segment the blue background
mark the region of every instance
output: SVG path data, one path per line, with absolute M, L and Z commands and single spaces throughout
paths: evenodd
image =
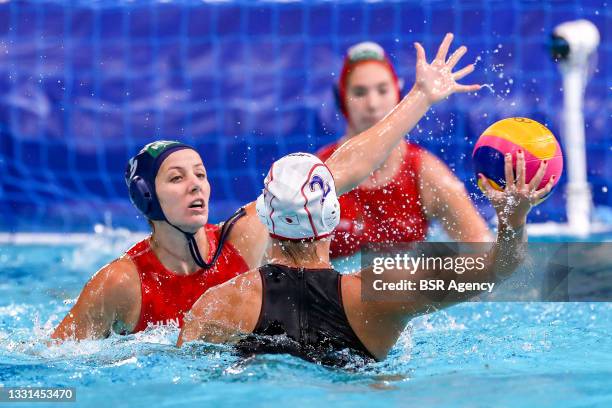
M 93 224 L 112 216 L 113 225 L 137 229 L 148 228 L 129 202 L 123 176 L 127 159 L 147 143 L 156 139 L 179 139 L 195 145 L 201 153 L 212 184 L 211 221 L 222 220 L 241 205 L 256 198 L 270 162 L 290 151 L 313 151 L 342 135 L 345 123 L 334 104 L 332 89 L 347 46 L 367 39 L 379 42 L 388 52 L 409 89 L 414 79 L 414 41 L 422 41 L 431 58 L 444 33 L 451 31 L 470 49 L 463 63 L 478 60 L 477 71 L 467 81 L 493 84 L 494 92 L 485 90 L 476 95 L 458 95 L 434 107 L 409 137 L 442 157 L 474 193 L 476 189 L 470 158 L 472 147 L 479 134 L 493 121 L 510 116 L 526 116 L 541 121 L 560 137 L 562 100 L 561 77 L 546 48 L 553 26 L 568 19 L 587 18 L 597 25 L 603 38 L 586 93 L 585 107 L 589 176 L 596 205 L 612 205 L 608 184 L 612 176 L 610 135 L 612 67 L 611 56 L 612 13 L 603 1 L 414 1 L 377 3 L 343 2 L 288 3 L 237 1 L 226 3 L 182 2 L 7 2 L 0 5 L 0 231 L 90 231 Z M 563 184 L 554 195 L 532 213 L 533 221 L 564 220 Z

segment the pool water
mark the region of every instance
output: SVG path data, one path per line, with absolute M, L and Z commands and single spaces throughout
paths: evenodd
M 264 355 L 241 361 L 228 347 L 194 343 L 180 349 L 174 347 L 179 330 L 163 327 L 127 336 L 117 336 L 97 341 L 71 342 L 49 347 L 45 344 L 49 335 L 74 302 L 82 287 L 94 271 L 128 246 L 130 242 L 108 242 L 100 237 L 78 246 L 0 245 L 0 386 L 46 386 L 76 387 L 77 404 L 39 404 L 34 406 L 180 406 L 184 405 L 215 406 L 290 404 L 305 406 L 321 405 L 370 407 L 389 406 L 500 407 L 612 407 L 612 303 L 467 303 L 412 320 L 386 362 L 345 369 L 328 368 L 283 355 Z

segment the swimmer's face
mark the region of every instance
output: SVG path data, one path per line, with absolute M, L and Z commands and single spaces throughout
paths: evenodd
M 155 181 L 156 192 L 162 209 L 169 222 L 189 232 L 195 232 L 208 221 L 208 206 L 210 194 L 210 187 L 202 160 L 198 153 L 190 149 L 183 149 L 170 154 L 163 162 L 157 174 Z
M 397 97 L 397 85 L 389 69 L 376 61 L 361 63 L 354 67 L 347 81 L 346 106 L 351 127 L 354 133 L 359 133 L 368 129 L 382 119 L 385 115 L 389 113 L 398 102 Z

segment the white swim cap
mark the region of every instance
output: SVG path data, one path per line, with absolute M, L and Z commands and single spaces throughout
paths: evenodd
M 319 239 L 331 234 L 340 220 L 340 206 L 337 198 L 333 176 L 325 164 L 316 156 L 306 153 L 294 153 L 285 156 L 273 163 L 264 181 L 265 186 L 262 193 L 257 200 L 256 207 L 258 215 L 262 223 L 266 225 L 271 236 L 275 238 L 288 240 Z

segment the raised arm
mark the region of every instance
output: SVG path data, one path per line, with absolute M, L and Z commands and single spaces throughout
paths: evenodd
M 480 175 L 486 189 L 485 193 L 496 210 L 499 220 L 497 238 L 488 252 L 482 253 L 484 259 L 483 268 L 472 268 L 460 274 L 453 270 L 446 270 L 436 271 L 419 269 L 415 274 L 409 274 L 404 271 L 399 271 L 403 279 L 413 280 L 418 285 L 419 280 L 428 279 L 439 279 L 444 280 L 446 288 L 451 279 L 458 283 L 477 282 L 500 282 L 508 278 L 522 261 L 526 253 L 525 245 L 527 238 L 525 229 L 526 217 L 533 205 L 544 196 L 550 192 L 554 183 L 552 178 L 543 189 L 537 189 L 545 173 L 547 164 L 543 163 L 534 177 L 529 183 L 525 183 L 525 162 L 524 153 L 517 153 L 517 176 L 515 181 L 512 165 L 512 157 L 508 154 L 505 158 L 505 167 L 506 189 L 502 191 L 494 190 L 484 176 Z M 437 293 L 428 292 L 421 293 L 408 301 L 412 309 L 410 313 L 422 313 L 431 307 L 442 308 L 472 298 L 476 293 L 468 291 L 463 292 L 455 291 L 441 291 Z M 480 254 L 460 254 L 474 257 Z
M 384 299 L 373 301 L 362 301 L 362 273 L 342 277 L 342 294 L 346 312 L 351 325 L 367 348 L 380 359 L 384 359 L 410 319 L 422 314 L 446 307 L 474 296 L 478 292 L 441 290 L 436 292 L 419 290 L 421 280 L 443 280 L 446 289 L 451 279 L 458 283 L 477 282 L 499 282 L 510 276 L 523 259 L 526 236 L 524 228 L 527 214 L 534 204 L 551 190 L 555 180 L 550 181 L 542 190 L 536 190 L 545 173 L 546 165 L 542 165 L 530 183 L 525 183 L 525 163 L 523 153 L 517 156 L 517 180 L 513 178 L 512 160 L 509 155 L 505 159 L 506 188 L 503 192 L 492 189 L 481 174 L 486 188 L 485 193 L 492 203 L 499 217 L 499 226 L 496 242 L 492 244 L 491 250 L 478 254 L 470 253 L 459 256 L 484 257 L 483 268 L 474 268 L 459 274 L 452 270 L 426 270 L 420 267 L 414 274 L 404 269 L 385 269 L 383 276 L 387 276 L 386 280 L 395 282 L 403 280 L 413 283 L 414 287 L 404 299 Z
M 128 259 L 118 259 L 97 272 L 85 286 L 76 303 L 55 330 L 51 337 L 52 339 L 65 340 L 69 339 L 76 340 L 105 338 L 109 335 L 114 325 L 118 323 L 124 326 L 119 328 L 126 331 L 132 331 L 137 321 L 140 310 L 140 283 L 134 265 Z
M 414 43 L 417 53 L 416 80 L 412 89 L 390 113 L 377 124 L 346 142 L 325 162 L 334 176 L 336 190 L 338 195 L 351 190 L 366 178 L 385 161 L 392 150 L 423 116 L 431 105 L 456 92 L 467 92 L 479 90 L 481 85 L 461 85 L 456 82 L 473 71 L 475 66 L 469 65 L 455 72 L 451 72 L 468 49 L 462 45 L 447 59 L 449 48 L 453 38 L 453 34 L 447 34 L 439 48 L 437 55 L 431 64 L 427 63 L 424 48 L 418 43 Z M 237 222 L 228 239 L 239 251 L 250 267 L 259 267 L 267 242 L 267 231 L 257 218 L 254 201 L 246 206 L 247 214 Z
M 372 127 L 344 143 L 326 162 L 334 176 L 336 188 L 338 195 L 351 190 L 382 164 L 394 148 L 410 130 L 414 127 L 427 111 L 430 106 L 456 92 L 468 92 L 480 90 L 480 85 L 461 85 L 456 82 L 470 73 L 475 69 L 471 64 L 455 72 L 451 72 L 468 49 L 464 46 L 460 46 L 447 60 L 447 55 L 454 35 L 448 33 L 439 48 L 436 56 L 430 65 L 427 62 L 424 49 L 419 43 L 415 43 L 417 55 L 416 70 L 416 80 L 412 89 L 392 111 L 382 120 Z

